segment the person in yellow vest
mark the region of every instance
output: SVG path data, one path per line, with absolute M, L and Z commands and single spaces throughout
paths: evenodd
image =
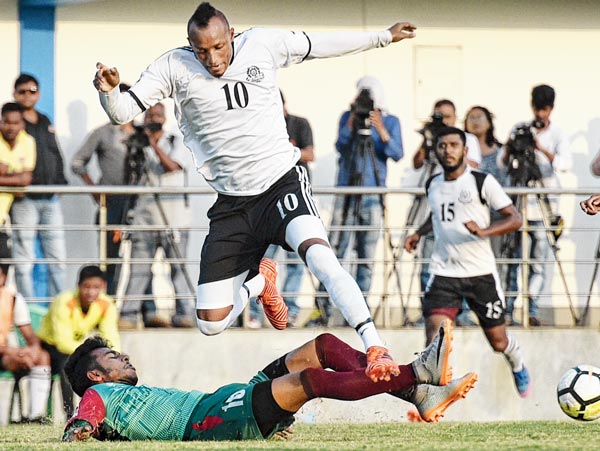
M 33 171 L 36 164 L 36 144 L 34 138 L 26 133 L 22 107 L 16 103 L 9 102 L 3 105 L 1 110 L 0 131 L 0 186 L 26 186 L 31 184 Z M 10 258 L 9 245 L 9 235 L 6 229 L 6 222 L 15 194 L 3 192 L 0 195 L 0 252 Z
M 16 380 L 28 374 L 30 378 L 29 391 L 29 418 L 24 420 L 35 422 L 44 422 L 51 385 L 50 372 L 50 355 L 42 349 L 40 342 L 32 328 L 29 310 L 22 295 L 11 286 L 6 285 L 7 276 L 10 265 L 6 263 L 0 263 L 0 371 L 9 371 L 14 373 Z M 9 334 L 14 327 L 18 328 L 25 341 L 25 346 L 17 346 L 9 343 Z
M 117 326 L 118 320 L 118 314 L 114 300 L 106 294 L 107 281 L 105 272 L 95 265 L 83 266 L 79 272 L 77 289 L 64 292 L 58 295 L 52 302 L 46 315 L 42 320 L 38 335 L 42 343 L 42 347 L 50 354 L 52 374 L 60 374 L 64 411 L 67 418 L 73 416 L 73 392 L 64 374 L 63 369 L 66 360 L 85 339 L 95 331 L 112 345 L 116 349 L 120 349 L 120 338 Z

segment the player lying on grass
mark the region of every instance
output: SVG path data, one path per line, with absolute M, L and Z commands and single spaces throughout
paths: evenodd
M 209 394 L 196 391 L 185 391 L 137 385 L 138 376 L 127 355 L 114 351 L 99 337 L 90 338 L 71 355 L 65 367 L 66 374 L 75 392 L 82 397 L 77 413 L 67 423 L 62 441 L 79 441 L 92 437 L 103 440 L 236 440 L 268 438 L 293 422 L 293 414 L 309 400 L 320 397 L 344 400 L 356 400 L 383 393 L 399 396 L 400 392 L 416 406 L 422 418 L 429 422 L 436 422 L 451 404 L 465 395 L 473 386 L 478 377 L 474 372 L 453 381 L 449 361 L 452 336 L 449 322 L 444 322 L 432 343 L 411 363 L 400 367 L 400 375 L 375 383 L 365 374 L 366 356 L 330 334 L 323 334 L 274 361 L 261 371 L 247 384 L 228 384 Z

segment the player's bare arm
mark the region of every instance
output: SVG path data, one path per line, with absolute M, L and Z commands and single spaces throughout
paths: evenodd
M 421 237 L 430 233 L 433 229 L 432 216 L 430 214 L 426 222 L 414 233 L 406 238 L 404 243 L 404 247 L 406 251 L 411 252 L 415 251 Z
M 592 195 L 586 200 L 580 202 L 580 206 L 583 212 L 589 215 L 596 215 L 600 210 L 600 194 L 595 194 L 597 195 Z
M 100 92 L 106 93 L 110 91 L 119 85 L 120 81 L 120 77 L 117 68 L 110 68 L 99 62 L 96 65 L 97 71 L 94 78 L 93 83 L 94 87 Z
M 392 42 L 398 42 L 404 39 L 410 39 L 416 37 L 416 31 L 417 27 L 409 22 L 399 22 L 392 26 L 388 29 L 392 35 Z
M 465 227 L 473 234 L 481 238 L 504 235 L 505 234 L 510 233 L 520 228 L 522 224 L 522 220 L 520 214 L 512 204 L 498 211 L 503 217 L 503 218 L 492 223 L 489 227 L 482 229 L 473 221 L 468 221 L 464 223 Z

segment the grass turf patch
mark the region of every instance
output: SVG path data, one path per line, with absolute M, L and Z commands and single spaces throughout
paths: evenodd
M 212 442 L 203 444 L 201 449 L 222 450 L 361 450 L 459 451 L 464 450 L 523 451 L 527 450 L 560 451 L 587 451 L 595 448 L 600 432 L 600 423 L 584 423 L 573 421 L 558 422 L 455 423 L 421 424 L 399 423 L 359 424 L 319 424 L 315 425 L 295 424 L 293 438 L 287 441 Z M 0 449 L 7 451 L 54 450 L 116 450 L 123 451 L 186 450 L 199 449 L 199 444 L 192 442 L 102 442 L 91 440 L 85 443 L 69 444 L 60 442 L 62 426 L 18 425 L 0 427 Z

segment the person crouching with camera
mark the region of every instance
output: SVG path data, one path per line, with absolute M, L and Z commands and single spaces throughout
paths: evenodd
M 383 86 L 379 80 L 371 76 L 365 76 L 357 81 L 357 93 L 349 111 L 344 112 L 340 118 L 336 148 L 339 154 L 338 165 L 337 186 L 363 186 L 367 187 L 386 186 L 387 164 L 388 158 L 398 162 L 403 156 L 403 150 L 401 128 L 399 118 L 388 113 Z M 345 227 L 381 227 L 383 214 L 382 201 L 379 195 L 364 194 L 366 195 L 336 195 L 331 224 L 332 228 Z M 362 292 L 366 295 L 370 290 L 374 256 L 380 233 L 377 229 L 365 231 L 331 230 L 329 239 L 338 258 L 342 260 L 352 239 L 357 255 L 363 262 L 357 265 L 355 278 Z M 329 299 L 325 298 L 317 298 L 318 309 L 312 314 L 307 326 L 326 325 L 330 311 Z M 324 286 L 320 286 L 319 292 L 325 292 Z
M 139 195 L 130 210 L 128 223 L 134 227 L 131 236 L 131 270 L 124 301 L 120 313 L 119 328 L 123 330 L 136 329 L 140 312 L 145 327 L 194 327 L 194 297 L 185 266 L 181 261 L 186 255 L 189 231 L 183 227 L 189 226 L 190 217 L 186 195 L 163 194 L 149 195 Z M 138 128 L 135 134 L 131 136 L 128 144 L 130 159 L 127 166 L 136 173 L 137 185 L 154 187 L 165 186 L 185 186 L 186 178 L 185 168 L 190 157 L 179 135 L 165 132 L 163 128 L 166 121 L 165 106 L 159 103 L 145 111 L 143 128 Z M 157 314 L 156 306 L 153 299 L 145 299 L 147 293 L 152 293 L 152 278 L 151 263 L 159 246 L 163 248 L 167 260 L 175 259 L 179 261 L 171 264 L 171 278 L 176 298 L 175 313 L 171 320 L 164 318 Z M 140 226 L 160 226 L 161 230 L 150 230 L 136 229 Z
M 520 123 L 513 127 L 510 137 L 501 153 L 500 164 L 507 168 L 510 186 L 520 186 L 554 188 L 560 186 L 556 172 L 569 170 L 572 165 L 569 138 L 550 118 L 553 111 L 555 99 L 555 90 L 549 85 L 538 85 L 533 88 L 531 94 L 531 105 L 535 120 L 529 123 Z M 558 217 L 557 198 L 529 195 L 527 203 L 527 216 L 530 229 L 528 233 L 530 241 L 529 254 L 531 261 L 529 268 L 529 322 L 531 326 L 540 326 L 538 300 L 545 287 L 548 269 L 547 263 L 550 252 L 550 242 L 544 226 L 544 219 L 547 224 L 555 223 Z M 517 292 L 517 265 L 510 265 L 508 287 L 507 292 Z M 514 296 L 507 296 L 507 323 L 513 324 Z M 516 245 L 512 258 L 520 258 L 520 245 Z

